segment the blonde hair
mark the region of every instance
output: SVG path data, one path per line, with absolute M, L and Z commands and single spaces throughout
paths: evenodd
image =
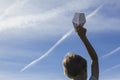
M 78 75 L 82 75 L 83 71 L 86 70 L 87 70 L 87 64 L 86 60 L 79 55 L 71 53 L 69 54 L 67 54 L 63 60 L 64 72 L 69 78 L 73 78 Z

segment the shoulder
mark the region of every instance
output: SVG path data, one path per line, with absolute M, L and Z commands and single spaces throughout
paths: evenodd
M 89 80 L 97 80 L 97 78 L 93 75 L 92 75 Z

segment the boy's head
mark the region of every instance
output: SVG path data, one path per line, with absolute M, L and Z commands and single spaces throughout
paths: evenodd
M 69 54 L 66 56 L 65 57 L 63 60 L 64 73 L 68 76 L 68 77 L 73 79 L 77 76 L 85 77 L 86 79 L 87 75 L 87 63 L 85 59 L 80 56 L 76 54 Z

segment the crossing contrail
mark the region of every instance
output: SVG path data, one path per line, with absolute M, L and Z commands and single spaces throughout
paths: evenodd
M 71 35 L 71 34 L 74 30 L 74 28 L 73 28 L 64 35 L 63 36 L 63 37 L 58 40 L 49 50 L 37 59 L 36 59 L 23 68 L 22 67 L 21 72 L 25 71 L 26 69 L 30 67 L 36 63 L 50 54 L 56 47 L 70 35 Z M 102 7 L 104 5 L 102 5 L 100 6 L 91 13 L 86 17 L 87 20 L 94 16 Z
M 111 71 L 115 69 L 120 68 L 120 64 L 118 64 L 114 66 L 105 70 L 101 73 L 99 74 L 102 75 L 104 73 Z
M 113 50 L 105 55 L 102 56 L 101 59 L 108 57 L 112 55 L 118 51 L 120 50 L 120 47 L 117 47 L 117 48 Z

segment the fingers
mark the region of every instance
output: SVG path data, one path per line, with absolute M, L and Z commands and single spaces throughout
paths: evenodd
M 74 29 L 78 32 L 86 32 L 87 30 L 87 29 L 81 26 L 77 27 Z

